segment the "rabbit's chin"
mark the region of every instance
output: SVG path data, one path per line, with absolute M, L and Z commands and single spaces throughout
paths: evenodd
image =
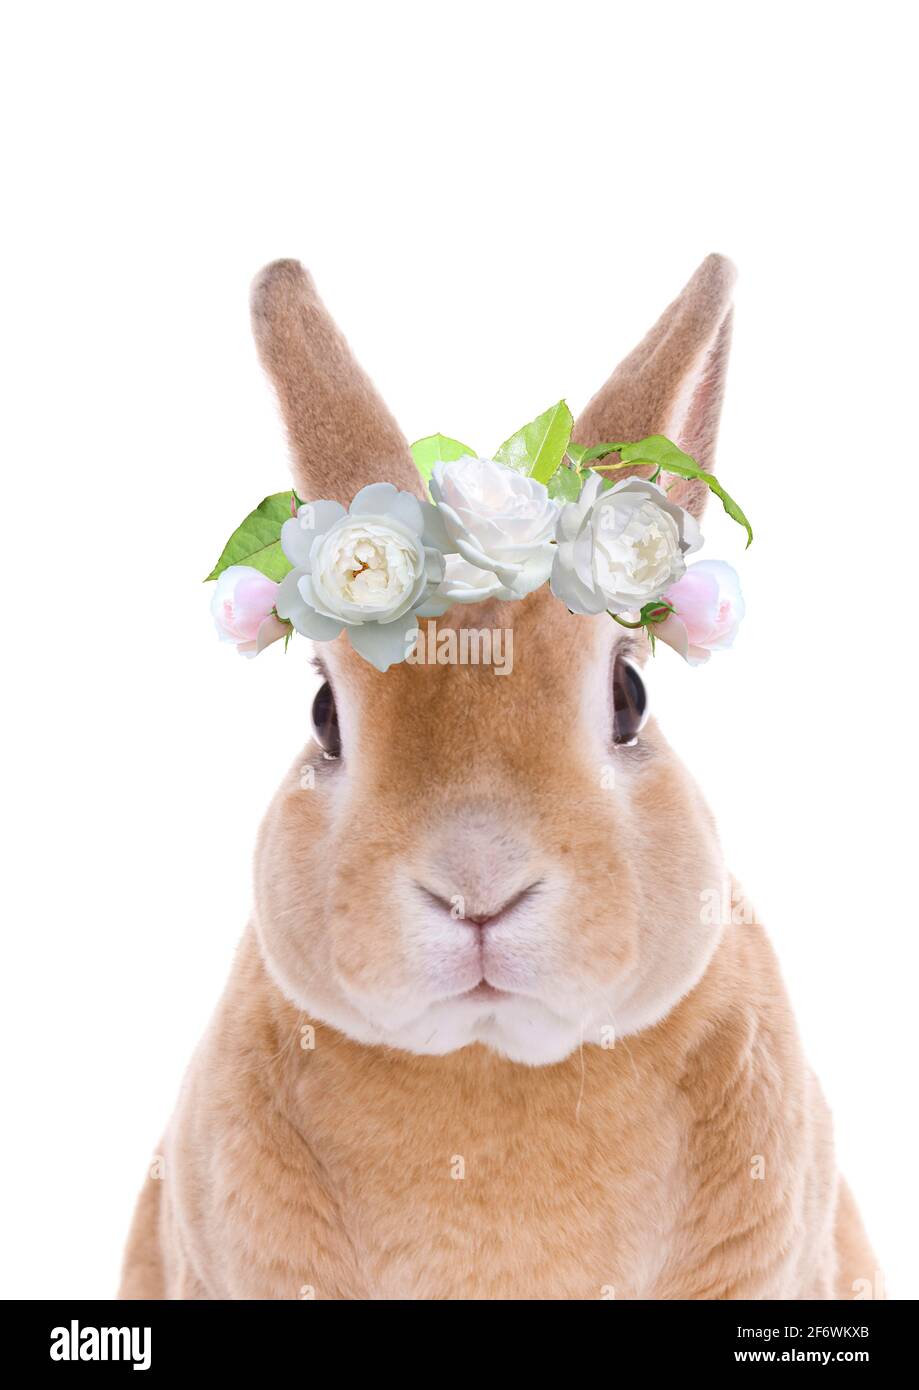
M 353 1041 L 363 1045 L 389 1047 L 417 1055 L 444 1056 L 478 1043 L 511 1062 L 535 1067 L 561 1063 L 584 1044 L 611 1048 L 619 1038 L 656 1023 L 667 1011 L 671 1002 L 642 998 L 636 1014 L 633 1001 L 623 1000 L 615 1028 L 611 1023 L 609 1005 L 594 1010 L 583 1001 L 580 1008 L 575 1003 L 567 1014 L 532 996 L 502 992 L 483 997 L 481 989 L 433 1000 L 421 1009 L 392 1001 L 353 1001 L 342 991 L 304 990 L 300 981 L 295 987 L 268 956 L 266 962 L 271 976 L 288 1000 L 312 1019 L 328 1024 Z
M 418 1055 L 443 1056 L 478 1043 L 510 1061 L 531 1066 L 544 1066 L 562 1062 L 584 1042 L 603 1043 L 602 1025 L 565 1019 L 538 1000 L 521 996 L 505 996 L 492 1002 L 459 998 L 437 1001 L 413 1018 L 387 1024 L 373 1020 L 344 1003 L 306 1010 L 313 1016 L 322 1018 L 354 1041 L 367 1045 L 390 1047 Z
M 492 1001 L 459 998 L 439 1001 L 430 1005 L 417 1017 L 397 1024 L 377 1025 L 365 1021 L 360 1041 L 381 1043 L 420 1055 L 445 1055 L 474 1044 L 480 1044 L 510 1061 L 531 1066 L 549 1065 L 563 1061 L 584 1041 L 582 1026 L 557 1014 L 540 1001 L 527 997 L 506 995 Z

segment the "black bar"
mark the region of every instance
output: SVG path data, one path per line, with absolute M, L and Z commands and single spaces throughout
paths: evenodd
M 305 1380 L 317 1375 L 316 1352 L 327 1379 L 329 1353 L 344 1352 L 344 1373 L 351 1377 L 365 1354 L 377 1372 L 441 1376 L 435 1361 L 425 1369 L 424 1357 L 437 1354 L 404 1340 L 433 1326 L 421 1306 L 398 1315 L 391 1306 L 332 1310 L 313 1301 L 216 1303 L 74 1301 L 5 1302 L 3 1343 L 9 1363 L 26 1374 L 39 1370 L 64 1384 L 74 1376 L 136 1374 L 133 1357 L 150 1365 L 138 1368 L 144 1378 L 194 1372 L 267 1375 L 285 1369 Z M 447 1325 L 456 1341 L 449 1365 L 473 1374 L 483 1369 L 483 1348 L 475 1339 L 480 1329 L 490 1333 L 485 1359 L 491 1372 L 503 1352 L 518 1374 L 535 1350 L 537 1362 L 549 1350 L 556 1365 L 574 1354 L 573 1374 L 583 1374 L 585 1354 L 597 1349 L 597 1372 L 639 1363 L 651 1371 L 724 1369 L 755 1370 L 770 1366 L 809 1365 L 824 1373 L 842 1368 L 877 1371 L 908 1365 L 919 1341 L 913 1302 L 640 1303 L 614 1302 L 577 1313 L 575 1325 L 554 1308 L 539 1315 L 539 1324 L 522 1336 L 514 1330 L 518 1313 L 505 1312 L 493 1327 L 487 1309 Z M 326 1340 L 338 1331 L 346 1333 L 346 1342 Z M 577 1342 L 558 1336 L 576 1330 Z M 108 1359 L 88 1359 L 104 1350 Z

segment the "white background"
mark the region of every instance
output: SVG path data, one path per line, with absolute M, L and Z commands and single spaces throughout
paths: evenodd
M 306 644 L 246 663 L 215 641 L 202 579 L 244 511 L 288 482 L 284 436 L 250 339 L 246 293 L 253 273 L 275 256 L 301 257 L 411 439 L 441 429 L 486 450 L 564 393 L 576 412 L 712 249 L 739 263 L 735 341 L 717 471 L 755 522 L 753 550 L 719 511 L 707 517 L 708 546 L 741 569 L 749 615 L 734 652 L 694 672 L 663 651 L 652 673 L 656 710 L 716 810 L 727 852 L 777 944 L 808 1050 L 835 1111 L 839 1153 L 896 1296 L 917 1296 L 915 810 L 915 276 L 913 46 L 906 5 L 582 4 L 22 5 L 7 11 L 3 37 L 3 360 L 4 834 L 2 1292 L 9 1296 L 110 1296 L 133 1203 L 193 1047 L 220 990 L 248 910 L 253 836 L 272 791 L 308 733 Z

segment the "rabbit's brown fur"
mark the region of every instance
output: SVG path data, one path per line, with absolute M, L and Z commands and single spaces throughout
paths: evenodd
M 440 625 L 513 628 L 515 660 L 510 680 L 481 667 L 398 665 L 382 676 L 339 640 L 322 649 L 339 707 L 344 757 L 330 765 L 308 747 L 281 786 L 259 836 L 254 920 L 244 936 L 225 996 L 192 1063 L 162 1148 L 165 1175 L 147 1180 L 127 1250 L 121 1296 L 219 1298 L 850 1298 L 876 1285 L 875 1261 L 835 1163 L 829 1114 L 804 1059 L 778 968 L 762 927 L 709 921 L 699 904 L 724 875 L 711 815 L 652 720 L 635 749 L 610 749 L 609 666 L 626 635 L 612 623 L 574 617 L 544 590 L 520 602 L 449 613 Z M 383 479 L 418 488 L 407 447 L 297 265 L 281 261 L 258 280 L 253 303 L 257 340 L 289 421 L 300 496 L 349 499 L 362 484 Z M 583 414 L 575 436 L 585 443 L 665 431 L 710 465 L 729 339 L 731 266 L 713 256 Z M 538 891 L 507 947 L 526 958 L 530 993 L 508 1023 L 457 1020 L 452 1002 L 429 1001 L 428 927 L 414 884 L 461 890 L 484 913 L 534 884 Z M 680 501 L 698 514 L 703 497 L 681 484 Z M 597 774 L 608 763 L 616 769 L 612 792 Z M 315 769 L 315 787 L 303 790 L 302 764 Z M 615 1045 L 599 1046 L 605 1021 Z

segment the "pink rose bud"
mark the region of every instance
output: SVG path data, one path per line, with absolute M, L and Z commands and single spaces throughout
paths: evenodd
M 240 650 L 253 653 L 268 644 L 266 640 L 275 640 L 286 633 L 288 625 L 279 625 L 273 613 L 279 586 L 251 566 L 236 565 L 228 567 L 218 578 L 211 604 L 211 610 L 220 641 L 235 643 Z
M 676 649 L 692 666 L 708 661 L 711 652 L 731 647 L 744 614 L 745 608 L 737 574 L 731 566 L 721 561 L 703 560 L 689 565 L 683 577 L 669 588 L 663 596 L 673 607 L 674 613 L 664 621 L 655 625 L 653 635 Z
M 254 657 L 275 641 L 288 638 L 292 632 L 292 628 L 289 622 L 280 619 L 273 613 L 264 619 L 259 628 L 256 639 L 240 643 L 237 648 L 238 653 L 248 658 Z

